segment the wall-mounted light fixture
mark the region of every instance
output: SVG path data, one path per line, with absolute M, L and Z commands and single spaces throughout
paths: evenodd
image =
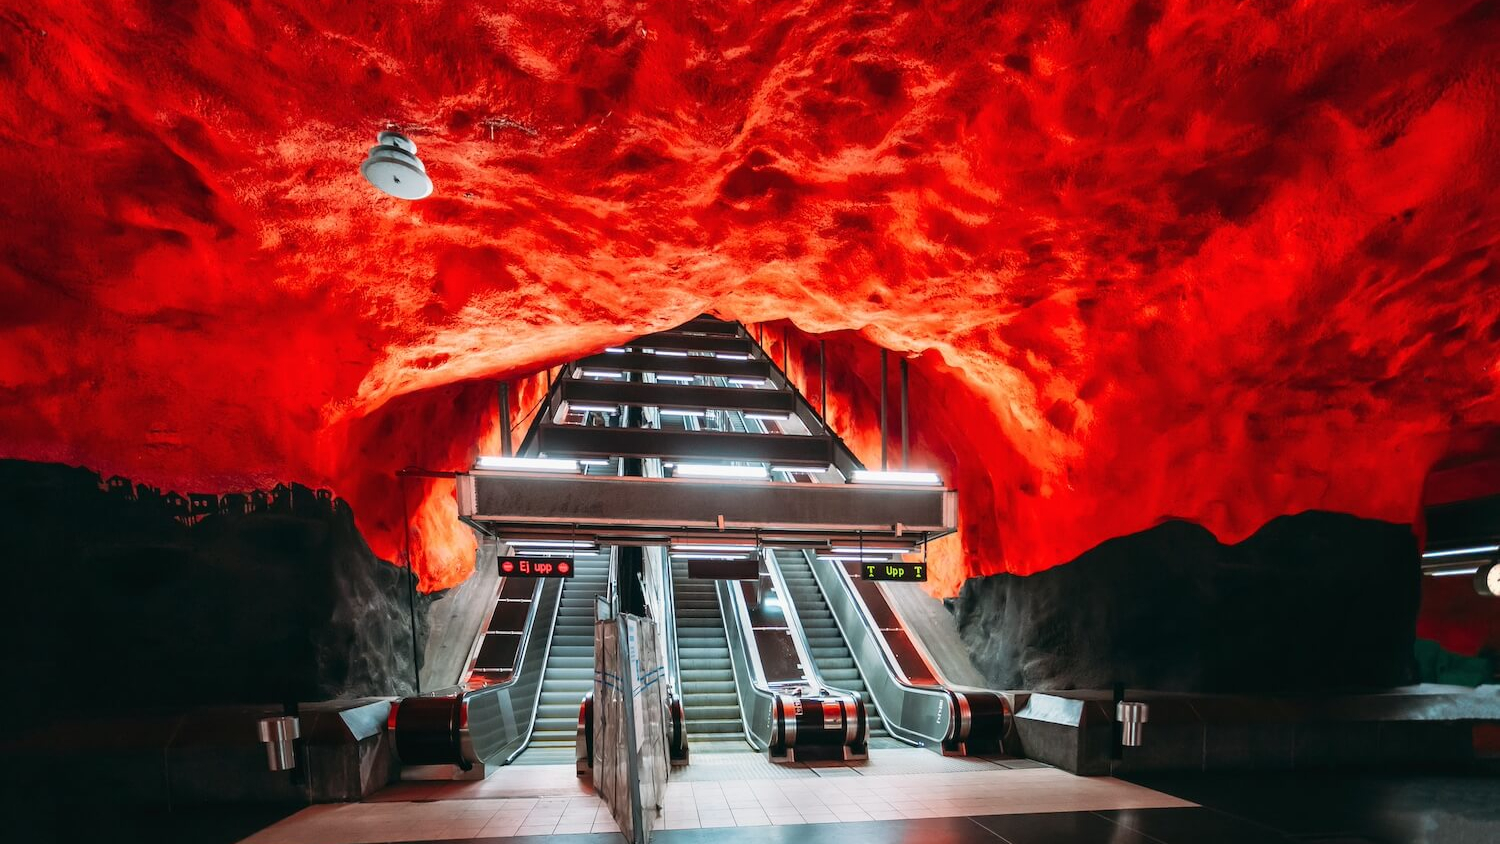
M 367 158 L 361 165 L 361 173 L 371 184 L 386 194 L 409 200 L 421 200 L 433 192 L 433 184 L 422 162 L 416 157 L 416 144 L 399 131 L 388 130 L 379 133 L 377 145 L 371 149 Z

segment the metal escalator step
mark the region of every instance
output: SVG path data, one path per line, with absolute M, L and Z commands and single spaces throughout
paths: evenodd
M 721 720 L 738 720 L 740 713 L 737 705 L 727 706 L 700 706 L 694 707 L 685 702 L 684 707 L 687 719 L 690 723 Z
M 711 718 L 695 719 L 691 713 L 687 713 L 688 733 L 721 732 L 742 732 L 743 726 L 736 713 L 734 717 L 722 718 Z
M 691 692 L 685 695 L 684 705 L 689 707 L 708 706 L 738 706 L 738 699 L 736 694 L 719 692 L 705 693 Z

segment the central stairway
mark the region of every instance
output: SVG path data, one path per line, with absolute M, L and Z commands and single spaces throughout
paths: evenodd
M 595 599 L 606 594 L 608 585 L 609 556 L 602 554 L 577 557 L 574 577 L 565 582 L 560 601 L 560 608 L 543 677 L 540 700 L 532 736 L 526 751 L 515 760 L 515 764 L 568 764 L 574 762 L 578 718 L 582 699 L 593 689 Z
M 713 581 L 688 579 L 686 561 L 674 561 L 672 565 L 674 606 L 677 626 L 677 645 L 682 685 L 681 694 L 690 749 L 696 752 L 745 751 L 749 746 L 745 739 L 725 630 Z
M 781 552 L 774 555 L 786 584 L 807 640 L 808 647 L 819 674 L 828 685 L 858 694 L 864 703 L 871 739 L 889 737 L 881 718 L 869 695 L 864 681 L 809 566 L 806 555 L 798 552 Z

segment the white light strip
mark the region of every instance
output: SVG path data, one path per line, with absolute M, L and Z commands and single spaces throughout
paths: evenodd
M 894 562 L 890 557 L 878 557 L 851 555 L 816 555 L 817 560 L 829 562 L 840 562 L 883 563 Z
M 770 470 L 774 472 L 795 473 L 820 474 L 825 473 L 829 470 L 829 466 L 773 466 Z
M 750 419 L 785 422 L 791 419 L 791 414 L 784 414 L 753 412 L 745 412 L 744 417 Z
M 662 381 L 668 381 L 685 384 L 690 384 L 695 380 L 694 376 L 689 376 L 670 374 L 655 374 L 656 379 Z
M 681 544 L 671 546 L 672 552 L 683 551 L 731 551 L 749 553 L 755 551 L 755 546 L 751 545 L 709 544 Z
M 674 559 L 695 560 L 710 560 L 731 561 L 748 560 L 753 558 L 750 555 L 718 554 L 705 554 L 691 553 L 687 554 L 671 553 L 670 557 Z
M 566 473 L 579 473 L 578 460 L 569 459 L 535 458 L 488 456 L 479 456 L 476 461 L 476 467 L 482 469 L 492 469 Z
M 714 464 L 689 464 L 679 463 L 673 469 L 674 475 L 681 477 L 705 477 L 739 479 L 764 480 L 768 477 L 764 467 L 756 466 L 737 466 Z
M 604 350 L 607 353 L 618 354 L 622 353 L 626 353 L 628 349 L 620 347 L 609 347 Z
M 892 484 L 925 485 L 938 485 L 942 483 L 941 479 L 936 473 L 926 472 L 879 471 L 863 470 L 855 470 L 851 478 L 853 483 Z
M 618 406 L 611 406 L 569 403 L 568 409 L 583 412 L 593 412 L 605 414 L 613 414 L 618 413 Z
M 730 360 L 747 361 L 751 359 L 751 356 L 746 354 L 728 353 L 715 353 L 714 357 L 721 359 Z
M 659 356 L 675 357 L 680 358 L 685 358 L 689 356 L 686 351 L 665 350 L 655 349 L 657 350 L 649 350 Z
M 733 377 L 727 379 L 727 383 L 737 386 L 763 386 L 766 380 L 762 378 L 753 378 Z
M 852 554 L 857 555 L 884 554 L 897 555 L 915 553 L 913 548 L 886 548 L 866 546 L 862 548 L 854 547 L 836 547 L 830 548 L 834 554 Z
M 571 548 L 593 548 L 596 544 L 590 541 L 512 539 L 503 541 L 507 544 L 516 547 L 538 547 Z
M 610 465 L 610 460 L 602 459 L 590 458 L 592 459 L 582 459 L 578 460 L 578 463 L 583 466 L 601 467 Z
M 705 417 L 705 411 L 663 408 L 659 409 L 659 413 L 664 416 L 687 417 Z
M 1463 575 L 1472 575 L 1478 572 L 1478 567 L 1473 567 L 1469 568 L 1453 569 L 1437 571 L 1425 571 L 1424 574 L 1435 577 Z
M 580 374 L 586 377 L 592 377 L 617 379 L 625 377 L 622 372 L 614 371 L 584 369 L 586 370 L 580 370 Z
M 1430 559 L 1446 557 L 1495 552 L 1500 550 L 1500 545 L 1489 545 L 1445 550 L 1441 551 L 1427 552 L 1421 555 L 1425 559 Z

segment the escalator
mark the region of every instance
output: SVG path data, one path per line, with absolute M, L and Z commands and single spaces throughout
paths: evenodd
M 528 750 L 516 759 L 516 764 L 566 764 L 574 761 L 580 702 L 593 689 L 595 600 L 608 592 L 609 560 L 607 555 L 578 556 L 574 577 L 564 583 L 559 612 L 543 676 L 540 701 Z
M 747 748 L 725 627 L 713 581 L 688 579 L 687 562 L 680 560 L 672 562 L 673 592 L 677 650 L 681 677 L 681 695 L 689 742 L 692 749 L 699 752 L 742 751 Z
M 773 555 L 785 581 L 802 627 L 808 649 L 822 678 L 831 686 L 858 694 L 865 705 L 870 739 L 885 738 L 889 736 L 842 634 L 815 580 L 805 555 L 793 553 Z

